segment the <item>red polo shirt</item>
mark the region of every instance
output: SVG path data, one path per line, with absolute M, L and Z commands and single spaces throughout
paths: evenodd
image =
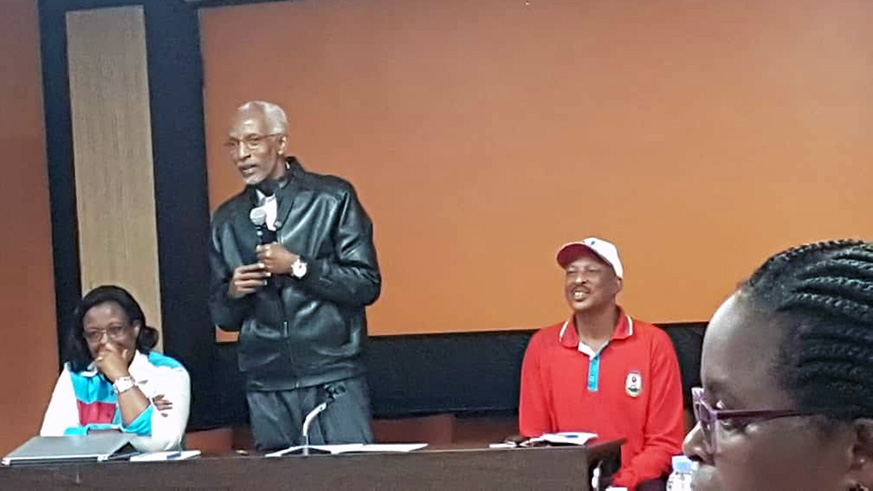
M 574 320 L 542 329 L 531 338 L 522 367 L 519 418 L 520 433 L 528 437 L 538 436 L 545 432 L 578 431 L 597 433 L 599 438 L 606 440 L 624 438 L 628 441 L 622 448 L 622 466 L 613 484 L 633 489 L 638 483 L 659 477 L 670 471 L 672 456 L 680 453 L 684 432 L 684 419 L 681 381 L 678 363 L 672 343 L 666 333 L 653 325 L 632 319 L 621 310 L 617 327 L 610 341 L 596 353 L 587 346 L 580 343 Z

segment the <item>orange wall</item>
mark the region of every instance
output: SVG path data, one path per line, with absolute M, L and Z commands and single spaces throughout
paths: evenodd
M 0 228 L 4 236 L 0 244 L 0 256 L 4 279 L 0 284 L 0 311 L 4 315 L 3 341 L 0 345 L 0 358 L 4 367 L 0 385 L 0 456 L 5 454 L 37 432 L 58 373 L 58 369 L 48 182 L 44 142 L 41 71 L 39 51 L 37 0 L 4 0 L 0 26 L 0 66 L 5 67 L 0 83 L 0 146 L 3 150 Z
M 619 243 L 627 271 L 622 302 L 638 317 L 657 322 L 705 320 L 728 292 L 770 253 L 799 242 L 839 236 L 873 237 L 873 137 L 873 62 L 873 2 L 862 0 L 752 0 L 721 2 L 690 0 L 476 0 L 311 0 L 208 9 L 201 12 L 203 51 L 205 61 L 208 163 L 213 207 L 239 189 L 240 182 L 221 148 L 228 118 L 236 106 L 247 99 L 271 99 L 287 108 L 292 122 L 291 149 L 309 168 L 350 178 L 374 220 L 384 276 L 383 298 L 370 310 L 371 331 L 378 334 L 533 327 L 563 320 L 567 314 L 561 291 L 562 276 L 553 259 L 559 244 L 595 233 Z

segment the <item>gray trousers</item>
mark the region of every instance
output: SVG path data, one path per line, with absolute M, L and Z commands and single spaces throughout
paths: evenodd
M 334 402 L 312 422 L 309 433 L 311 444 L 362 443 L 371 443 L 373 439 L 368 390 L 365 378 L 361 376 L 306 388 L 280 391 L 247 391 L 251 427 L 256 444 L 261 451 L 277 450 L 304 443 L 301 431 L 306 414 L 334 394 Z

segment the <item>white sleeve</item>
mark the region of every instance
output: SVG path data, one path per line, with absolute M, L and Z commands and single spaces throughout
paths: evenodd
M 166 411 L 160 412 L 152 405 L 151 425 L 152 433 L 150 437 L 135 437 L 132 442 L 135 448 L 144 452 L 153 452 L 176 449 L 180 448 L 187 424 L 190 408 L 190 376 L 183 367 L 162 370 L 160 382 L 153 387 L 154 394 L 161 394 L 172 403 L 172 408 Z
M 40 432 L 40 436 L 62 436 L 67 428 L 78 426 L 80 425 L 78 407 L 73 387 L 71 375 L 69 371 L 69 367 L 65 365 L 63 370 L 58 379 L 48 406 L 46 411 Z

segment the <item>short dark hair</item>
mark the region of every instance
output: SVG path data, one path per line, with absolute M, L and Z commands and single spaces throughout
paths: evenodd
M 847 421 L 860 417 L 873 416 L 873 391 L 870 386 L 873 375 L 873 243 L 857 240 L 837 240 L 810 244 L 788 249 L 769 258 L 740 288 L 740 295 L 759 309 L 778 320 L 775 324 L 786 331 L 773 371 L 779 384 L 792 396 L 799 410 L 816 412 L 834 419 Z
M 159 335 L 155 328 L 147 326 L 144 313 L 139 304 L 129 292 L 122 288 L 114 285 L 104 285 L 95 288 L 86 294 L 78 304 L 73 313 L 73 320 L 66 339 L 64 361 L 70 363 L 71 369 L 75 372 L 86 370 L 93 360 L 84 335 L 83 318 L 91 308 L 109 302 L 117 304 L 124 310 L 131 324 L 138 321 L 141 327 L 136 342 L 137 350 L 147 355 L 157 343 Z

